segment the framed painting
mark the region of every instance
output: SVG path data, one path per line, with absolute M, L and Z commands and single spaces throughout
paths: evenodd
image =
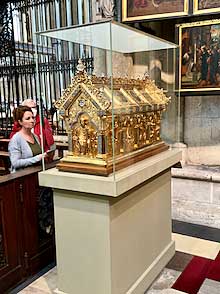
M 200 14 L 211 13 L 220 12 L 220 1 L 218 0 L 193 0 L 193 13 L 196 14 Z
M 181 24 L 177 26 L 178 30 L 179 44 L 180 48 L 179 55 L 179 77 L 180 91 L 207 91 L 220 90 L 220 20 L 209 20 L 200 22 Z
M 188 15 L 188 4 L 189 0 L 122 0 L 122 21 L 123 21 L 145 20 L 159 18 L 163 18 L 177 16 L 181 16 Z

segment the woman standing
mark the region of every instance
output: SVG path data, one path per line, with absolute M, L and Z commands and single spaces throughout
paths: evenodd
M 43 143 L 43 147 L 45 152 L 49 150 L 51 151 L 55 151 L 56 147 L 53 136 L 51 127 L 50 126 L 49 122 L 45 116 L 42 123 Z M 35 101 L 31 99 L 27 99 L 22 102 L 22 106 L 28 106 L 32 110 L 34 118 L 34 126 L 32 130 L 33 133 L 38 136 L 38 138 L 41 145 L 41 137 L 40 122 L 40 118 L 38 109 L 39 107 L 37 106 Z M 10 140 L 21 128 L 20 124 L 16 121 L 14 121 L 14 123 L 12 131 L 10 135 Z M 51 152 L 50 156 L 52 160 L 53 158 L 52 154 L 55 154 Z
M 11 168 L 13 172 L 17 170 L 37 163 L 41 161 L 43 156 L 47 156 L 45 152 L 42 156 L 40 144 L 36 135 L 31 132 L 31 131 L 34 126 L 34 117 L 31 108 L 25 106 L 21 106 L 15 109 L 14 109 L 13 113 L 14 121 L 18 122 L 18 123 L 21 128 L 12 138 L 9 143 L 9 147 L 8 148 L 10 156 L 11 164 Z
M 46 117 L 44 117 L 42 123 L 43 143 L 43 147 L 45 152 L 49 150 L 54 151 L 55 151 L 56 147 L 55 145 L 51 127 L 50 126 L 49 122 Z M 33 130 L 35 135 L 37 135 L 41 145 L 41 136 L 40 123 L 39 106 L 37 106 L 35 101 L 31 99 L 27 99 L 22 102 L 23 107 L 24 106 L 26 106 L 30 107 L 33 113 L 35 120 L 34 128 Z

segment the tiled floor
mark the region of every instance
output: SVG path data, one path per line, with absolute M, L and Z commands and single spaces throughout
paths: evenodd
M 195 224 L 183 222 L 183 221 L 176 220 L 172 220 L 172 232 L 174 233 L 178 233 L 180 234 L 198 238 L 212 241 L 216 242 L 220 242 L 220 233 L 219 235 L 220 230 L 216 228 L 209 227 L 202 225 Z
M 215 230 L 215 241 L 211 241 L 199 238 L 183 235 L 181 231 L 187 232 L 190 236 L 190 230 L 195 234 L 195 226 L 190 224 L 185 224 L 186 228 L 184 230 L 184 223 L 175 223 L 175 233 L 173 233 L 173 238 L 176 243 L 176 253 L 173 259 L 168 263 L 166 267 L 148 290 L 146 290 L 145 294 L 178 294 L 185 293 L 170 288 L 171 287 L 192 259 L 194 255 L 205 257 L 210 259 L 214 259 L 220 250 L 220 243 L 218 241 L 220 237 L 220 230 Z M 24 289 L 18 288 L 11 292 L 11 294 L 19 293 L 20 294 L 42 294 L 57 293 L 57 277 L 56 266 L 43 275 L 39 277 Z M 198 294 L 215 294 L 220 293 L 219 286 L 220 283 L 207 279 L 206 279 L 201 288 Z M 206 237 L 213 234 L 213 228 L 204 227 L 204 231 L 200 225 L 197 229 L 200 233 L 201 237 L 207 238 Z M 178 234 L 178 226 L 181 234 Z
M 54 268 L 50 270 L 45 274 L 32 283 L 24 289 L 16 293 L 25 294 L 36 294 L 34 293 L 41 294 L 56 293 L 57 285 L 57 274 L 56 267 L 54 267 Z
M 198 294 L 219 294 L 220 292 L 220 284 L 219 282 L 208 279 L 206 279 L 199 291 Z
M 186 253 L 193 255 L 204 257 L 211 259 L 215 259 L 220 250 L 220 243 L 215 242 L 197 238 L 180 234 L 173 233 L 172 236 L 175 241 L 175 245 L 176 251 L 178 251 Z
M 24 289 L 18 292 L 13 291 L 13 294 L 17 293 L 22 294 L 53 294 L 58 294 L 56 282 L 57 274 L 56 267 L 52 269 L 32 283 Z M 158 293 L 163 294 L 163 293 L 172 294 L 180 294 L 181 292 L 171 289 L 170 288 L 181 273 L 181 271 L 176 270 L 168 268 L 165 268 L 161 273 L 158 278 L 149 290 L 147 290 L 146 294 L 154 294 Z M 182 269 L 185 264 L 185 261 L 189 262 L 190 260 L 189 255 L 181 255 L 181 265 L 180 262 L 180 256 L 178 252 L 175 257 L 172 261 L 171 265 L 176 267 L 176 261 L 178 264 L 178 269 Z M 171 292 L 164 292 L 164 290 L 168 290 Z
M 176 253 L 174 257 L 167 265 L 145 294 L 178 294 L 185 293 L 170 288 L 181 274 L 186 267 L 192 260 L 194 256 L 199 256 L 213 260 L 220 250 L 220 220 L 219 222 L 220 201 L 213 206 L 214 211 L 206 211 L 207 207 L 212 208 L 210 201 L 206 202 L 206 193 L 203 191 L 201 186 L 193 187 L 195 194 L 194 201 L 188 199 L 186 194 L 187 190 L 191 196 L 193 191 L 184 189 L 178 189 L 177 198 L 174 194 L 174 201 L 172 209 L 174 217 L 174 219 L 176 214 L 178 220 L 172 220 L 173 238 L 176 244 Z M 42 294 L 57 293 L 57 279 L 56 266 L 47 272 L 31 281 L 30 285 L 22 285 L 9 294 L 14 294 L 18 293 L 23 294 Z M 203 283 L 197 294 L 220 294 L 220 283 L 206 278 Z M 202 169 L 202 175 L 206 174 L 206 170 Z M 179 195 L 180 191 L 185 195 Z M 198 177 L 198 170 L 196 170 L 196 174 Z M 183 215 L 179 212 L 184 211 Z M 210 185 L 208 181 L 206 185 Z M 188 223 L 191 219 L 192 223 Z M 185 207 L 183 203 L 187 204 Z M 204 197 L 202 198 L 201 193 Z
M 184 268 L 190 261 L 192 257 L 190 254 L 180 253 L 182 252 L 176 252 L 175 257 L 171 260 L 167 266 L 162 272 L 150 288 L 145 294 L 179 294 L 184 293 L 173 289 L 171 287 L 179 276 Z M 14 292 L 12 293 L 27 294 L 45 294 L 58 293 L 57 291 L 56 280 L 57 276 L 56 267 L 52 269 L 32 283 L 24 289 L 18 292 Z

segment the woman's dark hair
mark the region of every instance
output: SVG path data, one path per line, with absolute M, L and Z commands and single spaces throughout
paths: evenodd
M 27 106 L 20 106 L 16 108 L 13 111 L 13 117 L 14 121 L 18 122 L 19 120 L 22 121 L 23 117 L 25 112 L 28 111 L 32 112 L 31 108 Z

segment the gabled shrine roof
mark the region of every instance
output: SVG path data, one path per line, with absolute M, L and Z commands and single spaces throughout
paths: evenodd
M 104 111 L 111 110 L 113 104 L 114 109 L 119 109 L 129 107 L 138 107 L 143 106 L 155 109 L 155 106 L 161 106 L 163 107 L 169 102 L 170 98 L 167 98 L 162 89 L 158 88 L 153 81 L 148 78 L 140 79 L 118 78 L 98 77 L 94 75 L 89 76 L 86 72 L 83 63 L 79 61 L 76 74 L 73 78 L 71 84 L 64 90 L 60 99 L 54 104 L 58 109 L 66 111 L 71 107 L 80 95 L 84 93 L 90 100 L 96 108 L 98 110 Z M 111 102 L 113 97 L 113 103 Z

